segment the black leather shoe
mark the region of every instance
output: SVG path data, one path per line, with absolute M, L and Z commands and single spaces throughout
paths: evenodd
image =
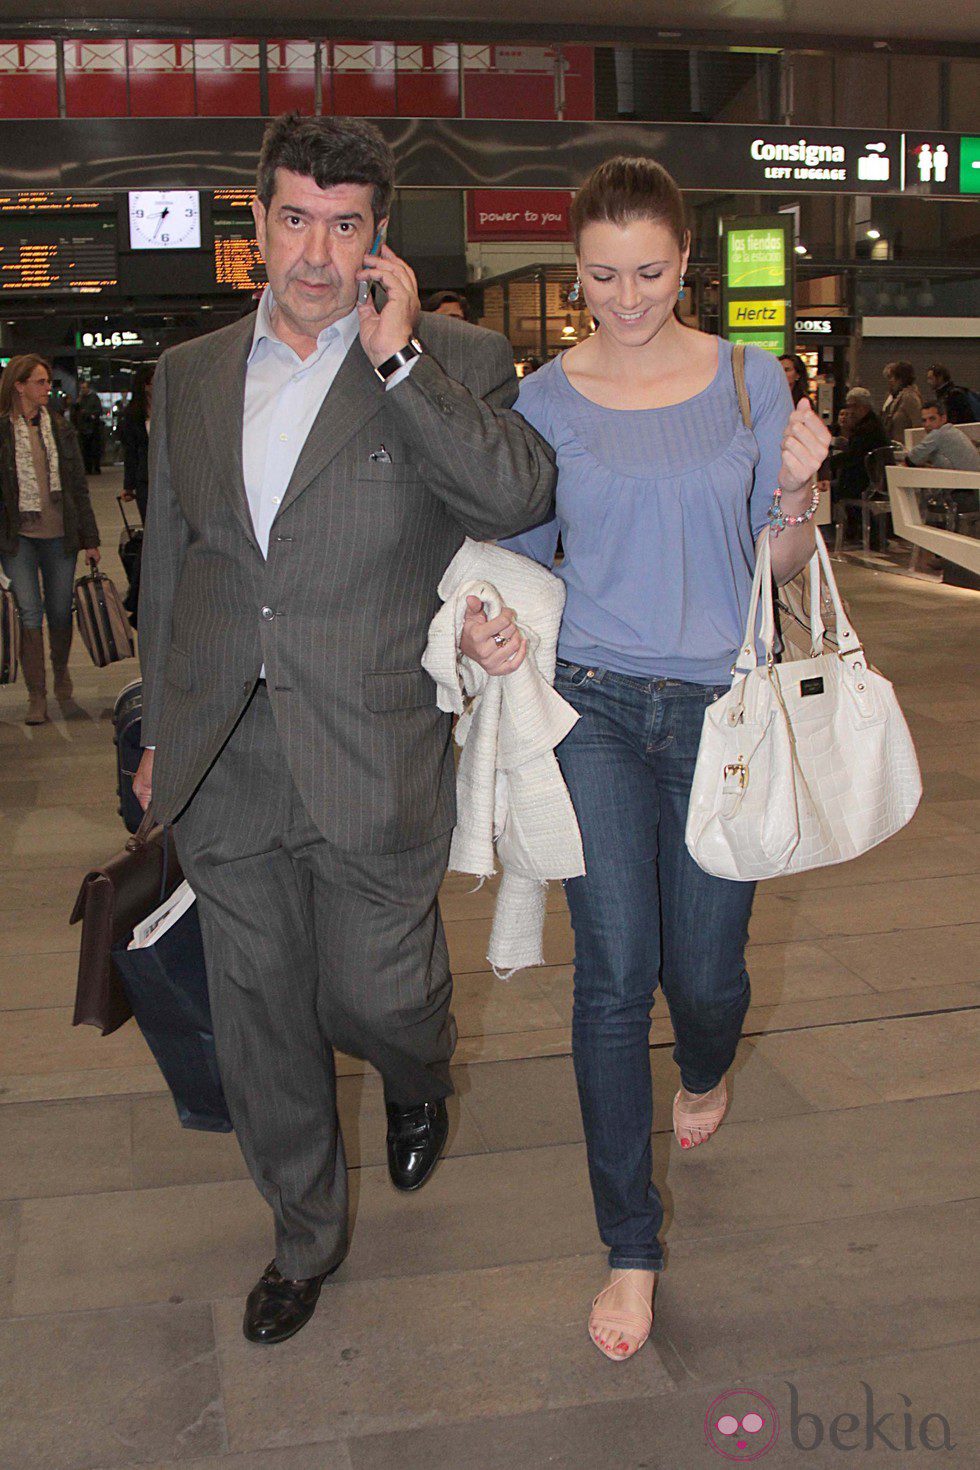
M 408 1107 L 387 1103 L 388 1130 L 387 1135 L 387 1151 L 389 1174 L 395 1187 L 407 1193 L 420 1188 L 431 1174 L 444 1148 L 448 1133 L 448 1115 L 445 1099 Z
M 284 1341 L 300 1331 L 314 1313 L 324 1279 L 336 1269 L 302 1280 L 290 1280 L 283 1278 L 273 1260 L 248 1296 L 243 1325 L 244 1336 L 251 1342 L 262 1344 L 275 1344 Z

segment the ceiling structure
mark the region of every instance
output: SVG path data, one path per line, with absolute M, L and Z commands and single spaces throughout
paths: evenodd
M 519 39 L 532 36 L 554 40 L 632 40 L 646 44 L 753 44 L 783 47 L 810 44 L 834 48 L 884 44 L 900 49 L 927 47 L 973 55 L 980 53 L 976 0 L 945 0 L 940 6 L 912 0 L 897 6 L 893 0 L 818 0 L 612 0 L 605 0 L 598 25 L 596 0 L 537 0 L 530 25 L 528 0 L 433 0 L 424 7 L 410 0 L 345 0 L 342 5 L 305 0 L 248 0 L 72 0 L 70 19 L 66 19 L 64 0 L 3 0 L 0 33 L 27 30 L 48 35 L 188 33 L 235 34 L 303 33 L 382 39 L 396 34 L 448 38 Z

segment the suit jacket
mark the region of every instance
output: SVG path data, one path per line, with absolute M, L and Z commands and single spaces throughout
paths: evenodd
M 538 523 L 551 513 L 556 472 L 551 447 L 510 407 L 518 392 L 510 345 L 498 335 L 442 315 L 423 315 L 417 332 L 427 349 L 406 380 L 387 392 L 356 340 L 319 410 L 278 511 L 265 560 L 255 540 L 242 473 L 242 430 L 246 364 L 255 316 L 164 353 L 155 376 L 150 452 L 151 487 L 142 567 L 140 643 L 144 680 L 143 742 L 155 746 L 154 809 L 160 820 L 174 820 L 186 806 L 239 719 L 263 663 L 285 758 L 309 814 L 330 843 L 349 851 L 395 852 L 422 844 L 454 825 L 455 799 L 449 716 L 438 711 L 434 683 L 420 665 L 430 623 L 439 605 L 438 582 L 467 534 L 478 539 L 509 535 Z M 388 460 L 370 457 L 384 446 Z

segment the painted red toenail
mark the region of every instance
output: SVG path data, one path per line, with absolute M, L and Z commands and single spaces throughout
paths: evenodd
M 681 1139 L 681 1146 L 683 1149 L 687 1149 L 691 1147 L 691 1141 L 687 1139 Z

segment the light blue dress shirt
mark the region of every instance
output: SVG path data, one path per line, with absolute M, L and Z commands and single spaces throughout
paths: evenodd
M 358 334 L 357 309 L 319 333 L 316 349 L 305 361 L 275 333 L 272 322 L 273 293 L 267 288 L 259 304 L 246 371 L 243 428 L 243 467 L 246 492 L 255 535 L 264 557 L 268 554 L 271 527 L 305 441 L 323 401 Z
M 276 334 L 272 320 L 273 294 L 267 286 L 259 303 L 246 372 L 243 426 L 243 472 L 249 508 L 255 534 L 263 556 L 267 557 L 271 529 L 300 453 L 325 398 L 359 332 L 357 308 L 318 334 L 316 350 L 304 360 Z M 389 391 L 403 381 L 414 365 L 414 361 L 397 370 L 385 384 Z

